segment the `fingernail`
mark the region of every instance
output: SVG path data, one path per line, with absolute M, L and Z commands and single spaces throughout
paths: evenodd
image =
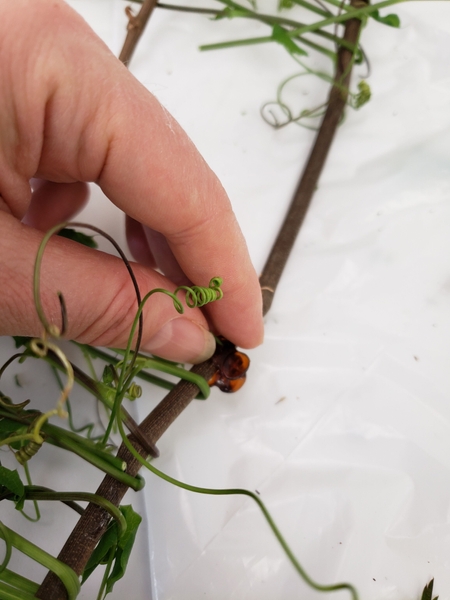
M 211 357 L 215 349 L 215 338 L 210 332 L 194 322 L 186 318 L 175 318 L 165 324 L 143 347 L 144 350 L 162 357 L 179 362 L 199 363 Z

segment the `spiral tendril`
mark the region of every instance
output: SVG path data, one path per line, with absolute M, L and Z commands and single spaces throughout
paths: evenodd
M 207 304 L 220 299 L 223 297 L 223 292 L 221 288 L 223 281 L 221 277 L 215 277 L 210 280 L 208 287 L 196 286 L 188 287 L 190 286 L 180 286 L 175 290 L 174 295 L 175 295 L 180 291 L 185 291 L 185 299 L 186 305 L 190 308 L 202 307 Z M 180 312 L 175 302 L 174 302 L 176 310 Z
M 28 442 L 27 444 L 18 450 L 15 454 L 16 460 L 23 466 L 27 462 L 33 457 L 35 456 L 42 446 L 44 440 L 40 441 L 42 442 L 37 442 L 33 440 Z
M 134 382 L 133 382 L 127 390 L 127 394 L 130 400 L 134 400 L 141 397 L 142 395 L 142 387 Z

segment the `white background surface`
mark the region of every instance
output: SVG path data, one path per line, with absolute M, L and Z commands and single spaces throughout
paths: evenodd
M 371 63 L 372 101 L 358 112 L 350 110 L 334 144 L 318 190 L 268 316 L 264 346 L 250 353 L 252 363 L 246 386 L 234 397 L 214 391 L 206 403 L 195 402 L 160 441 L 158 467 L 181 480 L 201 486 L 257 488 L 303 566 L 321 584 L 347 580 L 357 586 L 362 599 L 417 599 L 431 576 L 441 600 L 450 598 L 450 197 L 450 3 L 425 1 L 398 6 L 402 28 L 397 31 L 372 22 L 363 33 L 363 44 Z M 275 132 L 259 116 L 260 105 L 274 97 L 278 82 L 299 70 L 283 49 L 269 45 L 200 54 L 198 44 L 268 33 L 265 27 L 247 22 L 221 21 L 157 10 L 131 63 L 131 70 L 177 118 L 220 177 L 231 198 L 257 269 L 261 269 L 288 205 L 314 134 L 294 125 Z M 287 600 L 316 598 L 295 574 L 259 513 L 249 499 L 197 497 L 149 476 L 144 496 L 129 498 L 148 516 L 148 529 L 140 532 L 131 571 L 110 597 L 134 600 Z M 125 35 L 124 3 L 118 0 L 75 0 L 71 1 L 117 55 Z M 57 480 L 60 488 L 86 487 L 88 477 L 76 459 L 47 453 L 47 462 L 32 461 L 35 481 L 44 485 Z M 122 215 L 95 189 L 91 203 L 79 219 L 99 224 L 123 244 Z M 55 527 L 45 544 L 55 555 L 73 524 L 64 513 L 45 507 L 42 524 Z M 47 373 L 30 374 L 24 366 L 15 366 L 25 383 L 24 392 L 50 397 Z M 299 88 L 307 107 L 313 106 L 323 87 L 310 77 Z M 143 418 L 163 394 L 150 388 L 136 409 Z M 14 511 L 2 506 L 2 520 L 27 533 L 31 527 L 14 517 Z M 0 349 L 6 358 L 12 345 L 3 339 Z M 2 381 L 2 391 L 17 394 L 15 387 Z M 92 585 L 80 597 L 94 600 Z M 49 531 L 38 527 L 37 539 Z M 92 491 L 99 478 L 92 472 Z

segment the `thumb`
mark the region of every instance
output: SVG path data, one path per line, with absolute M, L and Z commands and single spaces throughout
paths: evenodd
M 61 326 L 61 313 L 57 292 L 61 292 L 66 300 L 67 316 L 67 327 L 65 337 L 92 345 L 112 347 L 126 347 L 132 323 L 138 308 L 135 291 L 126 268 L 121 259 L 57 236 L 50 238 L 42 261 L 40 278 L 41 302 L 48 322 Z M 0 216 L 0 287 L 2 294 L 0 305 L 0 335 L 19 335 L 36 336 L 42 334 L 42 326 L 33 307 L 33 274 L 35 258 L 43 236 L 42 232 L 18 222 L 13 216 L 2 212 Z M 156 294 L 149 299 L 143 312 L 144 326 L 141 349 L 171 360 L 194 363 L 206 360 L 214 352 L 215 342 L 201 310 L 185 308 L 184 316 L 177 313 L 170 298 L 163 294 Z M 133 268 L 142 296 L 152 289 L 161 288 L 174 292 L 174 284 L 161 275 L 142 265 L 133 264 Z

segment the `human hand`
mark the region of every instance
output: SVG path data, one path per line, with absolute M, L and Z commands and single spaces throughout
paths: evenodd
M 176 283 L 150 268 L 156 262 L 164 267 L 175 280 L 182 276 L 198 285 L 207 285 L 212 276 L 223 277 L 224 298 L 206 307 L 204 312 L 194 308 L 180 317 L 166 296 L 155 295 L 145 309 L 142 349 L 177 361 L 200 362 L 213 353 L 214 341 L 208 325 L 244 349 L 262 342 L 263 330 L 259 284 L 226 193 L 178 124 L 97 38 L 84 21 L 61 0 L 0 0 L 2 12 L 0 27 L 0 265 L 0 335 L 38 335 L 42 332 L 32 298 L 33 263 L 44 231 L 75 214 L 87 202 L 87 182 L 97 182 L 109 199 L 128 215 L 128 229 L 131 251 L 143 262 L 133 267 L 143 295 L 157 286 L 173 291 Z M 55 292 L 62 291 L 67 305 L 68 325 L 66 337 L 90 344 L 117 347 L 125 346 L 137 305 L 126 269 L 118 258 L 54 236 L 46 248 L 41 273 L 41 297 L 48 321 L 60 324 L 60 306 Z M 156 236 L 150 232 L 158 232 L 154 253 L 147 242 Z M 29 183 L 34 177 L 41 180 L 32 194 Z

